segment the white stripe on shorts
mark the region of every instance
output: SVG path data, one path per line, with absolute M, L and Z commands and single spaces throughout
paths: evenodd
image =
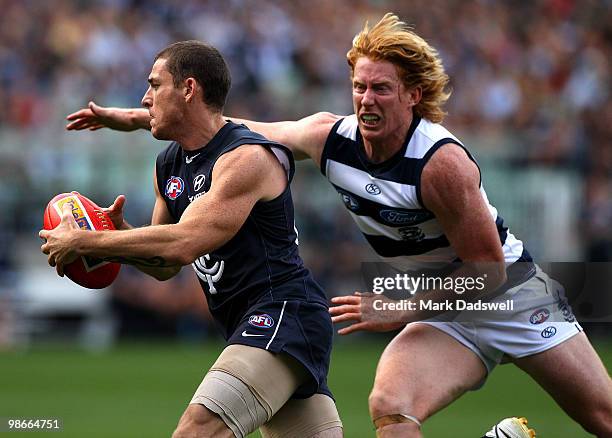
M 281 323 L 283 316 L 285 308 L 287 301 L 285 301 L 284 300 L 283 305 L 276 328 L 273 334 L 273 335 L 268 343 L 265 348 L 267 350 L 273 341 L 277 333 Z

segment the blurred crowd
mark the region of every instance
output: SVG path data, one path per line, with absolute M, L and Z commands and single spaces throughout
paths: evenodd
M 453 94 L 449 102 L 447 125 L 466 138 L 479 137 L 481 149 L 492 156 L 502 157 L 511 167 L 544 166 L 578 173 L 583 184 L 580 209 L 581 214 L 575 230 L 585 240 L 583 259 L 597 261 L 612 260 L 612 102 L 611 95 L 612 4 L 610 0 L 465 1 L 461 0 L 346 0 L 273 1 L 255 0 L 0 0 L 0 204 L 9 202 L 15 212 L 24 207 L 10 193 L 11 184 L 37 188 L 29 179 L 44 172 L 46 165 L 11 146 L 11 139 L 35 132 L 50 136 L 64 128 L 63 117 L 93 98 L 101 105 L 138 106 L 147 85 L 145 80 L 155 53 L 170 42 L 187 39 L 202 39 L 218 47 L 229 62 L 234 82 L 226 114 L 265 120 L 294 119 L 322 110 L 348 114 L 352 111 L 345 53 L 366 19 L 375 22 L 388 10 L 396 13 L 439 50 L 451 79 Z M 294 188 L 301 225 L 309 239 L 302 249 L 309 264 L 328 288 L 336 289 L 360 268 L 340 261 L 369 253 L 346 215 L 332 215 L 307 193 L 315 172 L 304 172 Z M 13 231 L 31 232 L 34 224 L 20 225 L 15 215 L 1 214 L 0 218 L 0 270 L 10 271 Z M 28 202 L 39 205 L 47 200 L 30 193 Z

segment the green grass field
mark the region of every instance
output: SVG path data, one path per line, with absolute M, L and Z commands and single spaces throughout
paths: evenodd
M 57 417 L 63 420 L 63 432 L 0 433 L 7 436 L 115 437 L 169 437 L 178 419 L 203 375 L 221 349 L 220 345 L 197 347 L 174 344 L 142 343 L 138 344 L 123 344 L 107 352 L 94 354 L 64 347 L 39 348 L 26 352 L 0 353 L 0 417 Z M 469 394 L 428 421 L 424 428 L 425 437 L 477 438 L 501 417 L 524 414 L 538 431 L 538 438 L 577 438 L 588 436 L 559 410 L 550 398 L 532 382 L 530 378 L 511 365 L 499 366 L 484 389 Z M 384 346 L 382 342 L 362 341 L 338 343 L 333 356 L 330 385 L 335 393 L 348 438 L 373 437 L 374 433 L 368 416 L 367 399 L 378 357 Z M 609 370 L 612 366 L 612 343 L 599 343 L 597 347 Z

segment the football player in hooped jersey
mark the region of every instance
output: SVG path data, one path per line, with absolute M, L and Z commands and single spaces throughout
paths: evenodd
M 151 226 L 133 229 L 123 220 L 122 207 L 126 199 L 119 197 L 109 210 L 118 231 L 90 233 L 78 230 L 69 210 L 65 210 L 60 227 L 39 233 L 46 241 L 42 248 L 62 276 L 63 266 L 82 254 L 132 264 L 159 279 L 166 279 L 177 273 L 183 265 L 193 264 L 207 298 L 210 310 L 229 343 L 205 376 L 180 420 L 173 437 L 244 437 L 260 427 L 264 437 L 342 437 L 342 428 L 335 405 L 326 383 L 333 329 L 325 295 L 304 266 L 298 252 L 290 185 L 294 169 L 292 154 L 287 148 L 223 118 L 222 111 L 230 84 L 229 70 L 217 49 L 197 41 L 185 41 L 168 46 L 157 55 L 148 79 L 149 87 L 141 102 L 150 116 L 150 127 L 154 138 L 173 142 L 158 155 L 155 171 L 155 203 Z
M 536 380 L 584 429 L 598 436 L 612 436 L 612 383 L 601 361 L 563 301 L 562 293 L 533 263 L 521 241 L 511 234 L 481 188 L 479 168 L 461 142 L 441 125 L 444 115 L 441 107 L 448 98 L 448 80 L 437 52 L 392 14 L 387 14 L 379 23 L 358 33 L 347 56 L 352 78 L 354 114 L 347 117 L 322 112 L 297 121 L 266 123 L 233 119 L 289 147 L 299 159 L 311 158 L 341 195 L 356 222 L 372 247 L 386 260 L 406 266 L 420 266 L 427 261 L 443 264 L 459 259 L 465 262 L 489 262 L 498 268 L 488 275 L 489 288 L 506 287 L 503 297 L 512 297 L 515 304 L 514 314 L 473 320 L 469 327 L 455 322 L 419 321 L 407 311 L 404 320 L 409 322 L 387 347 L 380 360 L 368 406 L 379 437 L 419 437 L 421 423 L 471 389 L 478 387 L 502 357 L 507 357 Z M 140 110 L 100 107 L 93 103 L 68 117 L 68 129 L 98 129 L 105 127 L 127 131 L 149 126 L 149 114 Z M 364 320 L 360 295 L 333 298 L 337 306 L 331 309 L 335 322 L 348 321 L 352 323 L 339 331 L 344 335 L 358 330 L 383 331 L 401 328 L 405 323 Z M 532 435 L 521 419 L 507 418 L 485 436 L 509 436 L 526 438 Z M 539 309 L 530 307 L 534 301 L 551 314 L 565 308 L 565 315 L 552 315 L 546 328 L 528 321 Z M 525 267 L 519 277 L 509 274 L 512 268 L 521 265 Z

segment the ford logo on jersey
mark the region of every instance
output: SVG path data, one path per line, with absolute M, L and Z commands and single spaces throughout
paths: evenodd
M 256 327 L 263 328 L 270 328 L 274 325 L 274 321 L 273 319 L 270 315 L 266 314 L 262 314 L 260 315 L 253 315 L 249 317 L 249 324 L 250 324 Z
M 529 319 L 530 323 L 535 325 L 540 324 L 544 322 L 548 319 L 550 315 L 550 311 L 546 308 L 542 308 L 537 310 L 531 315 Z
M 171 176 L 166 183 L 166 187 L 165 192 L 167 197 L 172 200 L 176 199 L 180 196 L 184 189 L 185 185 L 183 180 L 179 177 L 175 176 Z
M 402 212 L 394 210 L 385 209 L 380 211 L 379 214 L 382 219 L 388 223 L 398 225 L 404 225 L 415 224 L 423 222 L 431 218 L 429 212 Z

